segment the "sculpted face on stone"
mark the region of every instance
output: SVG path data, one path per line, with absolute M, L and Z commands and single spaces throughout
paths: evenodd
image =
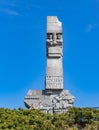
M 61 39 L 61 37 L 62 37 L 60 33 L 57 34 L 57 39 Z
M 47 41 L 46 39 L 47 46 L 52 46 L 53 42 L 53 34 L 49 33 L 47 35 Z
M 47 39 L 52 40 L 53 38 L 53 34 L 49 33 L 48 35 L 47 33 Z

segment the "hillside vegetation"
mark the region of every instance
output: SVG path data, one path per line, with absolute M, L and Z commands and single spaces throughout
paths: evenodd
M 81 129 L 86 130 L 99 130 L 99 110 L 92 109 L 86 108 L 74 108 L 76 107 L 69 109 L 69 111 L 65 113 L 61 114 L 56 114 L 56 113 L 53 115 L 42 113 L 41 111 L 33 109 L 31 110 L 25 110 L 21 108 L 20 107 L 17 111 L 16 109 L 12 110 L 8 109 L 0 108 L 0 130 L 77 130 Z

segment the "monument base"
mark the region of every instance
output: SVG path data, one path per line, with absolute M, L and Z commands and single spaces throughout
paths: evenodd
M 52 114 L 56 112 L 56 113 L 60 114 L 67 111 L 71 106 L 72 108 L 72 106 L 74 102 L 74 96 L 71 95 L 68 90 L 29 90 L 24 100 L 25 106 L 30 109 L 35 108 L 33 109 L 38 109 L 46 113 L 48 113 Z

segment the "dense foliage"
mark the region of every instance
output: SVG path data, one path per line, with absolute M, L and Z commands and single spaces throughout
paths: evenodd
M 33 110 L 25 110 L 21 108 L 20 107 L 17 111 L 16 109 L 12 110 L 8 109 L 0 108 L 0 130 L 77 130 L 83 128 L 85 130 L 98 130 L 99 128 L 99 110 L 92 109 L 86 108 L 72 108 L 68 110 L 68 112 L 61 114 L 56 114 L 56 113 L 53 115 L 42 113 L 41 111 L 32 109 Z

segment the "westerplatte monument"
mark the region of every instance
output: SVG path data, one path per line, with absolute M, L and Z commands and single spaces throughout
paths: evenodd
M 47 25 L 46 42 L 46 68 L 45 85 L 45 89 L 43 90 L 29 90 L 24 100 L 25 106 L 30 109 L 35 108 L 35 109 L 39 109 L 44 112 L 47 113 L 53 114 L 54 112 L 61 113 L 65 112 L 69 109 L 68 108 L 72 107 L 75 97 L 70 94 L 68 90 L 64 90 L 63 77 L 63 61 L 62 63 L 63 57 L 63 47 L 62 30 L 62 24 L 58 19 L 56 16 L 48 16 L 47 19 Z

